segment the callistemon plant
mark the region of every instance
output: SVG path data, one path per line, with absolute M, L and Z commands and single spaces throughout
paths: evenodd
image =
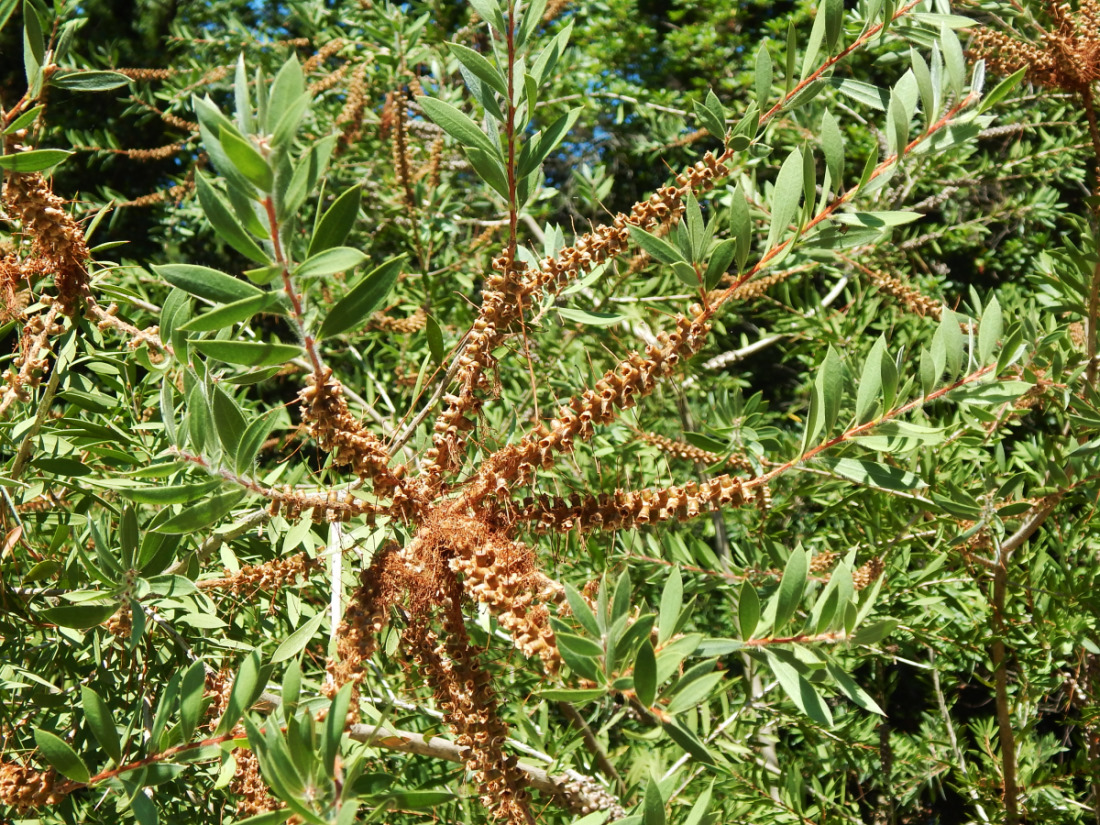
M 824 2 L 748 50 L 737 40 L 738 67 L 685 90 L 648 87 L 607 51 L 631 4 L 476 1 L 462 11 L 425 3 L 293 3 L 286 29 L 248 28 L 219 3 L 173 30 L 175 66 L 122 68 L 81 38 L 82 5 L 0 2 L 3 34 L 24 42 L 25 85 L 2 105 L 5 234 L 0 283 L 11 354 L 0 404 L 4 443 L 0 802 L 14 821 L 349 822 L 357 821 L 664 822 L 894 822 L 936 821 L 1085 822 L 1100 814 L 1096 544 L 1090 526 L 1096 469 L 1098 254 L 1095 7 L 967 6 L 983 24 L 969 65 L 962 39 L 976 22 L 939 2 Z M 152 119 L 173 139 L 154 149 L 121 146 L 112 123 L 67 127 L 67 107 L 93 93 L 123 97 L 130 119 Z M 60 194 L 66 172 L 85 160 L 176 164 L 152 192 L 126 194 L 123 178 L 69 200 Z M 156 244 L 125 236 L 126 216 L 155 208 Z M 1024 79 L 1076 101 L 1033 97 Z

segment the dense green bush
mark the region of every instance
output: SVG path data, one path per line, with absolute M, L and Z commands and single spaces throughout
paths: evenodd
M 1093 521 L 1100 424 L 1096 346 L 1100 313 L 1100 141 L 1093 97 L 1100 72 L 1100 8 L 925 2 L 803 5 L 571 2 L 192 4 L 137 13 L 128 31 L 102 27 L 109 5 L 0 1 L 0 42 L 25 65 L 4 70 L 0 295 L 10 354 L 0 401 L 4 535 L 0 559 L 0 818 L 48 822 L 396 821 L 635 822 L 1100 822 L 1100 565 Z

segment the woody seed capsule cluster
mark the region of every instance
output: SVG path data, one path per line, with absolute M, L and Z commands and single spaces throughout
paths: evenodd
M 27 811 L 59 804 L 74 788 L 74 784 L 66 780 L 59 781 L 57 774 L 52 768 L 45 772 L 40 772 L 14 763 L 0 762 L 0 806 L 12 809 L 19 815 Z
M 668 521 L 694 518 L 703 512 L 729 506 L 739 506 L 748 501 L 742 480 L 728 475 L 722 475 L 701 484 L 689 482 L 681 486 L 637 491 L 617 491 L 613 494 L 581 497 L 575 494 L 568 499 L 546 496 L 528 497 L 516 514 L 516 520 L 530 522 L 538 533 L 553 531 L 616 529 Z

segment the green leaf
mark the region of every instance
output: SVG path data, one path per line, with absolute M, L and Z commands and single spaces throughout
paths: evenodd
M 865 485 L 893 492 L 911 492 L 928 486 L 919 476 L 896 467 L 862 459 L 819 457 L 815 460 L 837 475 Z
M 304 75 L 296 55 L 292 52 L 277 74 L 272 85 L 267 108 L 267 118 L 263 128 L 270 134 L 275 132 L 284 113 L 291 109 L 302 97 L 306 92 Z
M 232 247 L 246 257 L 258 263 L 269 263 L 269 258 L 252 237 L 247 234 L 220 195 L 210 184 L 201 172 L 197 172 L 195 178 L 196 188 L 201 207 L 215 232 Z
M 544 131 L 537 134 L 527 142 L 520 153 L 518 165 L 518 176 L 524 177 L 539 169 L 549 154 L 558 147 L 572 128 L 583 109 L 575 108 L 560 117 Z
M 721 118 L 706 105 L 698 101 L 693 101 L 693 107 L 695 115 L 703 127 L 713 136 L 720 140 L 725 140 L 726 129 L 724 119 Z M 713 91 L 709 94 L 713 95 Z
M 961 97 L 964 83 L 966 79 L 966 62 L 962 47 L 958 37 L 946 22 L 941 27 L 939 41 L 944 63 L 952 90 L 956 97 Z
M 986 307 L 981 320 L 978 335 L 978 347 L 980 364 L 988 364 L 993 362 L 997 344 L 1003 333 L 1003 319 L 998 300 L 994 297 Z
M 325 338 L 334 336 L 363 324 L 370 315 L 382 302 L 390 291 L 397 279 L 406 256 L 402 254 L 385 262 L 363 277 L 344 298 L 340 299 L 329 311 L 320 327 L 318 338 Z
M 757 104 L 762 111 L 766 108 L 766 104 L 769 98 L 773 79 L 773 64 L 768 47 L 768 43 L 765 39 L 760 45 L 756 55 L 755 64 L 754 80 Z
M 565 633 L 559 633 L 555 635 L 559 646 L 568 650 L 579 656 L 587 658 L 598 658 L 603 656 L 604 650 L 601 644 L 586 638 L 577 635 Z
M 698 737 L 676 719 L 661 722 L 666 734 L 680 747 L 687 753 L 704 764 L 713 765 L 717 764 L 715 757 Z
M 828 81 L 830 85 L 841 93 L 855 101 L 881 111 L 885 112 L 889 102 L 889 94 L 885 90 L 867 83 L 849 78 L 830 77 Z
M 669 264 L 686 261 L 684 257 L 676 247 L 664 240 L 634 225 L 629 225 L 628 229 L 634 241 L 653 258 L 662 263 Z
M 227 456 L 235 459 L 236 449 L 247 426 L 243 415 L 235 402 L 226 392 L 216 385 L 210 387 L 210 398 L 214 424 L 219 439 Z
M 50 168 L 62 162 L 74 152 L 56 149 L 41 149 L 0 155 L 0 168 L 21 174 L 39 172 Z
M 223 148 L 230 160 L 241 174 L 251 183 L 259 189 L 265 192 L 271 192 L 274 184 L 274 173 L 268 162 L 259 152 L 250 140 L 239 135 L 236 131 L 223 128 L 219 136 Z
M 341 246 L 327 249 L 311 256 L 296 267 L 295 274 L 300 277 L 312 277 L 329 275 L 347 271 L 353 269 L 365 261 L 368 256 L 356 249 Z
M 118 604 L 103 605 L 99 604 L 82 604 L 80 605 L 65 605 L 44 609 L 39 614 L 45 621 L 59 626 L 85 630 L 100 625 L 118 610 Z
M 0 134 L 6 135 L 10 135 L 30 126 L 34 122 L 46 107 L 43 105 L 37 105 L 24 112 L 12 121 Z
M 774 651 L 764 650 L 770 668 L 784 691 L 792 700 L 799 709 L 817 723 L 830 728 L 833 723 L 832 714 L 814 686 L 803 677 L 793 665 L 777 656 Z
M 557 308 L 558 314 L 565 320 L 588 326 L 603 327 L 612 326 L 627 319 L 622 314 L 597 312 L 568 308 Z
M 886 618 L 861 627 L 854 635 L 851 640 L 851 644 L 862 645 L 869 645 L 874 644 L 880 641 L 896 629 L 900 622 L 892 618 Z
M 202 332 L 219 330 L 248 320 L 258 313 L 265 312 L 277 307 L 281 310 L 276 314 L 285 314 L 282 310 L 282 295 L 275 292 L 266 292 L 261 294 L 240 299 L 231 303 L 222 305 L 209 312 L 193 318 L 178 328 L 182 331 L 191 332 Z
M 826 663 L 826 669 L 835 681 L 841 692 L 858 706 L 863 709 L 885 717 L 885 713 L 869 694 L 855 682 L 852 678 L 833 662 Z
M 292 102 L 288 108 L 283 112 L 276 125 L 270 141 L 272 148 L 277 150 L 289 144 L 294 138 L 301 121 L 309 107 L 312 98 L 309 92 L 305 92 Z M 278 112 L 278 108 L 269 111 Z
M 549 689 L 536 692 L 538 696 L 549 701 L 562 701 L 574 704 L 582 704 L 602 697 L 608 693 L 607 688 L 588 688 L 586 689 Z
M 651 707 L 656 697 L 657 681 L 656 656 L 651 642 L 647 639 L 640 647 L 634 665 L 633 675 L 635 692 L 640 703 L 647 708 Z
M 324 617 L 324 613 L 319 613 L 301 627 L 296 630 L 282 642 L 271 656 L 271 662 L 275 664 L 296 656 L 310 642 L 317 631 Z
M 197 297 L 206 299 L 216 303 L 228 304 L 247 298 L 263 295 L 263 291 L 249 283 L 222 272 L 207 267 L 185 264 L 167 264 L 153 267 L 154 271 L 169 283 Z
M 359 184 L 348 189 L 337 198 L 320 219 L 311 239 L 308 251 L 309 257 L 343 244 L 358 217 L 362 190 Z
M 838 125 L 830 111 L 826 109 L 823 115 L 821 127 L 821 145 L 830 179 L 834 188 L 839 188 L 842 181 L 844 161 L 844 141 Z
M 66 742 L 54 734 L 36 727 L 34 731 L 35 741 L 46 760 L 56 771 L 72 781 L 80 783 L 87 783 L 91 776 L 89 770 L 75 750 Z
M 738 602 L 738 625 L 743 640 L 750 640 L 758 627 L 760 616 L 760 603 L 758 594 L 751 582 L 746 579 L 742 585 Z
M 122 763 L 122 748 L 116 725 L 110 708 L 100 695 L 86 685 L 81 685 L 82 705 L 86 721 L 90 730 L 102 749 L 117 766 Z
M 864 365 L 857 391 L 856 406 L 856 424 L 863 424 L 873 419 L 878 408 L 880 393 L 882 389 L 882 361 L 887 358 L 885 339 L 881 335 L 876 341 L 871 350 Z
M 715 688 L 723 679 L 726 674 L 722 671 L 714 671 L 694 679 L 685 686 L 680 687 L 681 682 L 674 686 L 677 691 L 674 697 L 666 709 L 669 714 L 675 715 L 700 705 L 709 697 Z
M 254 471 L 254 464 L 261 449 L 271 430 L 273 419 L 272 412 L 250 422 L 240 440 L 236 453 L 235 467 L 238 474 L 248 476 Z
M 205 667 L 203 661 L 196 661 L 185 671 L 181 679 L 180 698 L 180 736 L 183 742 L 189 741 L 197 728 L 201 718 L 205 685 Z
M 231 511 L 244 496 L 244 491 L 233 490 L 202 500 L 174 515 L 166 517 L 161 522 L 160 518 L 170 511 L 165 510 L 152 521 L 147 529 L 164 534 L 182 534 L 198 531 L 216 522 Z
M 771 202 L 771 222 L 767 244 L 767 249 L 772 249 L 787 230 L 788 225 L 796 214 L 803 190 L 803 159 L 801 151 L 796 148 L 788 155 L 781 168 L 773 190 Z
M 778 633 L 794 615 L 801 601 L 807 578 L 808 570 L 808 558 L 803 548 L 799 544 L 791 553 L 787 561 L 776 597 L 775 620 L 773 626 L 773 632 Z
M 500 158 L 500 150 L 478 126 L 466 115 L 453 106 L 437 99 L 422 96 L 416 99 L 427 116 L 463 146 L 479 149 L 496 158 Z
M 731 198 L 730 225 L 730 232 L 737 242 L 736 256 L 739 271 L 744 270 L 746 261 L 751 248 L 752 236 L 752 224 L 747 200 L 742 188 L 739 184 L 734 191 Z
M 838 354 L 830 344 L 823 364 L 819 371 L 816 379 L 820 386 L 824 409 L 824 429 L 826 433 L 830 432 L 834 426 L 839 414 L 845 382 L 843 365 Z
M 507 83 L 503 74 L 478 52 L 457 43 L 446 43 L 447 48 L 464 66 L 482 81 L 486 83 L 502 96 L 507 97 Z
M 130 84 L 130 78 L 123 74 L 111 71 L 70 71 L 55 73 L 50 79 L 50 85 L 64 89 L 87 92 L 105 91 Z
M 936 356 L 937 339 L 939 340 L 946 363 L 949 376 L 953 378 L 959 374 L 965 361 L 965 341 L 962 334 L 958 318 L 953 311 L 946 308 L 942 310 L 941 320 L 933 341 L 933 356 Z
M 481 18 L 497 31 L 503 33 L 506 29 L 506 24 L 498 0 L 469 0 L 470 4 Z
M 325 771 L 325 775 L 330 777 L 334 775 L 335 762 L 347 722 L 347 716 L 351 698 L 351 693 L 355 685 L 349 682 L 341 687 L 332 701 L 325 722 L 325 728 L 322 740 L 322 761 Z
M 978 108 L 978 113 L 984 113 L 995 106 L 1012 92 L 1020 83 L 1027 71 L 1028 67 L 1024 66 L 1019 69 L 1011 75 L 1003 80 L 987 94 L 983 98 Z
M 226 708 L 217 726 L 216 734 L 229 733 L 245 713 L 258 699 L 265 685 L 261 679 L 260 657 L 258 651 L 252 651 L 242 662 L 232 686 Z
M 595 616 L 584 597 L 571 585 L 565 583 L 566 596 L 571 612 L 579 625 L 591 636 L 598 639 L 603 636 Z
M 651 776 L 646 788 L 643 804 L 643 825 L 666 825 L 666 815 L 664 802 L 656 776 Z
M 165 485 L 153 487 L 122 488 L 117 491 L 124 497 L 134 502 L 164 506 L 189 502 L 202 498 L 220 487 L 224 482 L 220 479 L 213 479 L 199 483 L 178 485 Z
M 253 367 L 267 366 L 285 363 L 301 354 L 302 350 L 300 346 L 276 343 L 227 341 L 219 341 L 196 339 L 189 339 L 191 346 L 202 354 L 219 361 Z
M 682 576 L 678 567 L 674 567 L 663 589 L 660 605 L 658 628 L 658 642 L 663 643 L 673 636 L 683 605 L 683 585 Z M 599 635 L 598 630 L 594 635 Z

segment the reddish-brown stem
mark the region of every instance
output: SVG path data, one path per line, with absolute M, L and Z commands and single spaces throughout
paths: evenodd
M 305 327 L 303 303 L 300 296 L 295 289 L 292 280 L 288 261 L 284 256 L 279 235 L 279 226 L 273 198 L 268 195 L 263 202 L 269 223 L 276 262 L 281 266 L 284 289 L 292 305 L 292 318 L 302 341 L 313 368 L 315 378 L 319 386 L 325 379 L 322 364 L 315 340 Z
M 761 118 L 761 125 L 778 113 L 791 100 L 805 88 L 818 79 L 833 66 L 857 49 L 868 42 L 882 30 L 886 23 L 880 23 L 870 28 L 843 50 L 828 59 L 817 69 L 800 82 L 765 114 Z M 891 22 L 905 15 L 919 4 L 922 0 L 913 0 L 897 10 L 891 17 Z
M 919 407 L 928 402 L 940 398 L 961 386 L 972 382 L 990 373 L 995 369 L 995 365 L 987 365 L 943 387 L 891 411 L 886 412 L 882 416 L 848 430 L 807 451 L 798 457 L 780 465 L 763 475 L 743 482 L 746 488 L 768 483 L 771 479 L 812 458 L 831 447 L 867 433 L 878 425 Z

